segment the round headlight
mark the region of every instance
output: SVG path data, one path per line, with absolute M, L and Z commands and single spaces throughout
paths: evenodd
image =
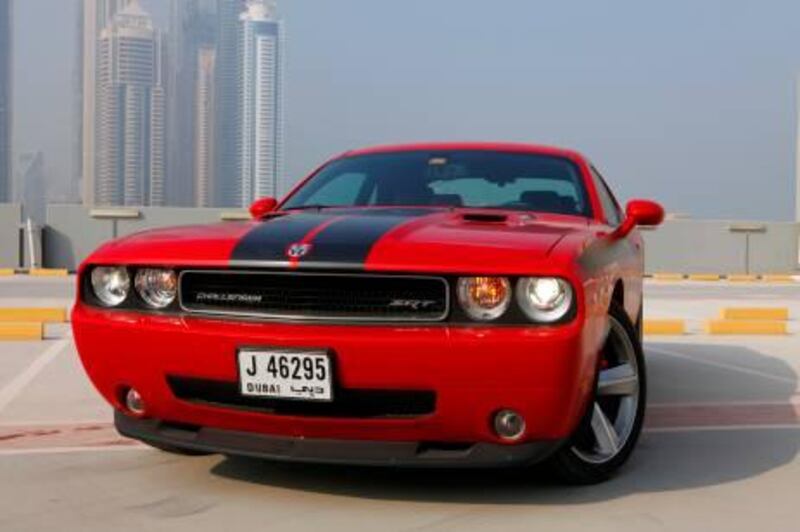
M 554 322 L 564 317 L 570 310 L 573 300 L 573 291 L 571 285 L 566 281 L 559 278 L 544 277 L 540 278 L 524 278 L 519 280 L 516 291 L 518 304 L 525 314 L 532 320 L 538 322 Z
M 173 270 L 163 269 L 141 269 L 136 273 L 135 284 L 138 294 L 147 305 L 155 309 L 163 309 L 169 306 L 175 300 L 177 293 L 177 278 L 176 274 Z
M 463 309 L 470 318 L 479 321 L 491 321 L 497 319 L 505 313 L 511 303 L 511 292 L 509 279 L 502 277 L 470 277 L 458 279 L 457 292 L 459 301 Z
M 127 299 L 130 289 L 130 278 L 126 268 L 122 267 L 95 267 L 91 273 L 91 283 L 93 291 L 95 295 L 101 304 L 107 307 L 115 307 L 120 305 Z

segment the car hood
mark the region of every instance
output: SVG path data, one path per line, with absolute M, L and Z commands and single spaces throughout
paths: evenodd
M 556 245 L 567 235 L 587 231 L 587 220 L 580 217 L 522 213 L 510 211 L 463 209 L 393 208 L 365 208 L 277 213 L 261 221 L 157 229 L 131 235 L 105 245 L 90 258 L 89 262 L 209 267 L 285 267 L 303 269 L 362 269 L 376 271 L 451 272 L 458 273 L 529 272 L 531 267 L 547 261 Z

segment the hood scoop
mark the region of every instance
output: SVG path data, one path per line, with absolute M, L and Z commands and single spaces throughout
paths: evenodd
M 461 216 L 463 220 L 469 222 L 481 223 L 496 224 L 502 224 L 508 222 L 508 216 L 504 214 L 479 212 L 474 212 L 470 213 L 465 213 Z

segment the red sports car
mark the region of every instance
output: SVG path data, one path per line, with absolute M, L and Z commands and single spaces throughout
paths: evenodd
M 279 203 L 267 197 L 252 205 L 253 221 L 146 231 L 105 244 L 82 263 L 72 320 L 77 347 L 89 377 L 114 410 L 119 432 L 170 452 L 244 455 L 290 461 L 435 467 L 521 465 L 545 461 L 568 482 L 589 483 L 606 479 L 628 459 L 642 428 L 647 380 L 641 345 L 643 252 L 637 226 L 660 224 L 663 208 L 649 201 L 630 201 L 624 214 L 598 171 L 578 152 L 530 145 L 460 143 L 381 147 L 349 152 L 323 165 Z

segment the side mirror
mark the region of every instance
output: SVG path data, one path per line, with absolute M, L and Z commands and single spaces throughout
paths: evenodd
M 663 207 L 655 202 L 647 200 L 631 200 L 626 207 L 626 218 L 613 234 L 614 238 L 625 238 L 636 226 L 656 226 L 662 223 L 665 215 Z
M 276 199 L 271 197 L 265 197 L 257 200 L 250 205 L 249 212 L 254 220 L 259 220 L 271 212 L 274 211 L 278 203 Z

